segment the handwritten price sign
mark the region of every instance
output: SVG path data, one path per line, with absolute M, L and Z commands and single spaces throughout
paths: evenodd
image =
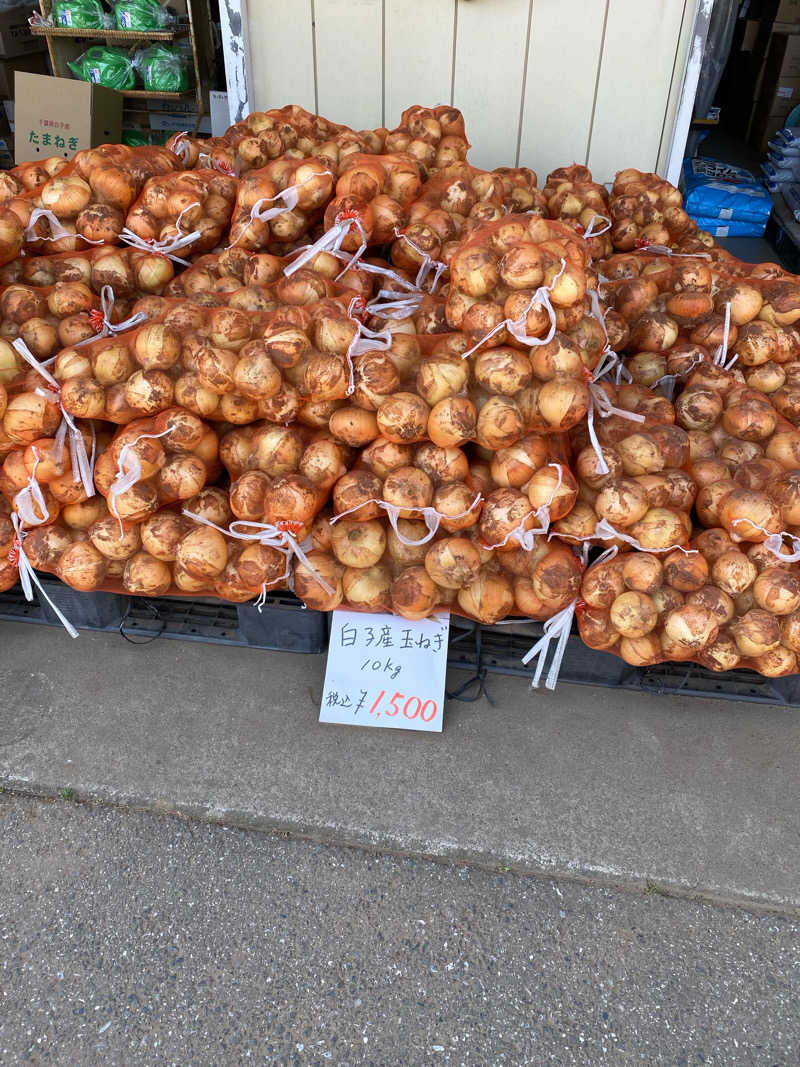
M 367 614 L 338 610 L 333 612 L 326 673 L 319 722 L 441 732 L 449 629 L 449 615 L 414 622 L 386 614 Z

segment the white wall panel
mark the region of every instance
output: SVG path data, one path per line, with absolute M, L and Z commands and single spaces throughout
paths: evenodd
M 452 79 L 455 14 L 457 0 L 385 0 L 385 123 L 390 129 L 398 125 L 402 111 L 411 104 L 430 106 L 450 103 Z
M 250 30 L 249 37 L 250 53 L 250 68 L 253 84 L 248 90 L 251 110 L 264 110 L 292 103 L 297 104 L 313 112 L 315 108 L 315 82 L 311 0 L 292 0 L 290 18 L 285 0 L 252 0 L 248 3 Z
M 543 185 L 547 174 L 556 167 L 575 162 L 586 163 L 607 0 L 587 4 L 584 0 L 534 0 L 522 120 L 519 165 L 533 167 Z M 564 47 L 553 47 L 565 34 L 568 26 L 568 57 Z
M 331 120 L 346 124 L 356 129 L 381 127 L 383 120 L 383 0 L 315 0 L 315 21 L 317 94 L 320 113 Z M 288 18 L 293 6 L 284 3 L 284 18 Z
M 680 39 L 684 0 L 609 0 L 605 39 L 595 102 L 588 161 L 596 180 L 603 182 L 611 180 L 619 169 L 630 166 L 649 171 L 656 167 L 669 98 L 672 74 Z
M 468 159 L 476 165 L 489 168 L 516 163 L 529 16 L 533 0 L 458 0 L 456 38 L 456 59 L 453 102 L 465 115 L 467 137 L 474 144 Z
M 695 0 L 290 0 L 249 0 L 249 32 L 252 87 L 248 87 L 250 108 L 261 109 L 295 102 L 356 128 L 397 125 L 403 108 L 412 104 L 452 103 L 463 110 L 472 145 L 470 160 L 478 166 L 529 165 L 543 178 L 555 166 L 575 161 L 588 163 L 598 181 L 608 181 L 623 165 L 652 170 L 664 159 L 680 87 Z

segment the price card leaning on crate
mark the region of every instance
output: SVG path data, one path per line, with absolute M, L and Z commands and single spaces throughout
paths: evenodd
M 449 630 L 449 614 L 413 622 L 399 616 L 335 610 L 332 614 L 328 659 L 319 722 L 441 732 Z

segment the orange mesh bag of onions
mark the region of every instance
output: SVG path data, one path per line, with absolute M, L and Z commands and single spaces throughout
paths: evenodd
M 697 232 L 697 225 L 683 209 L 681 192 L 668 182 L 651 173 L 646 173 L 630 168 L 617 173 L 609 200 L 609 210 L 613 224 L 610 233 L 614 248 L 623 251 L 654 245 L 669 247 Z
M 143 596 L 205 596 L 241 603 L 259 596 L 268 589 L 285 587 L 287 574 L 286 550 L 251 541 L 241 541 L 223 532 L 231 521 L 227 490 L 209 486 L 181 505 L 165 506 L 139 520 L 120 523 L 101 496 L 72 511 L 64 508 L 58 522 L 23 531 L 18 543 L 29 567 L 55 574 L 68 585 L 80 591 L 104 591 Z
M 283 156 L 259 169 L 250 171 L 240 179 L 230 230 L 230 244 L 251 251 L 265 250 L 280 253 L 288 246 L 295 246 L 322 217 L 325 208 L 333 196 L 335 179 L 334 174 L 323 162 L 313 158 L 295 159 Z
M 120 525 L 126 522 L 139 522 L 162 507 L 191 499 L 222 473 L 219 458 L 219 440 L 217 432 L 196 415 L 181 408 L 171 408 L 150 419 L 137 419 L 117 430 L 112 440 L 95 462 L 94 479 L 97 490 L 106 500 L 109 510 Z
M 587 241 L 592 258 L 597 259 L 609 256 L 613 250 L 610 234 L 612 224 L 608 207 L 608 194 L 604 186 L 594 182 L 588 168 L 574 164 L 569 167 L 559 168 L 549 174 L 543 193 L 546 203 L 546 213 L 548 217 L 561 220 L 569 224 Z
M 600 264 L 600 271 L 612 270 L 618 277 L 600 284 L 601 298 L 614 309 L 614 329 L 621 325 L 624 333 L 616 338 L 616 347 L 627 352 L 626 367 L 633 380 L 646 385 L 663 384 L 671 389 L 699 362 L 711 361 L 721 366 L 732 366 L 739 361 L 748 366 L 794 361 L 798 351 L 798 331 L 794 324 L 800 315 L 800 287 L 791 279 L 766 280 L 723 273 L 716 265 L 701 259 L 632 255 L 616 257 L 609 267 Z
M 7 207 L 17 215 L 24 229 L 26 245 L 33 250 L 52 253 L 74 251 L 91 244 L 118 244 L 125 224 L 125 216 L 149 177 L 175 171 L 179 163 L 173 153 L 161 148 L 129 148 L 117 145 L 106 145 L 77 153 L 69 167 L 54 175 L 43 185 L 7 201 Z
M 723 527 L 732 541 L 759 544 L 778 563 L 793 563 L 800 558 L 800 435 L 795 426 L 779 413 L 769 396 L 743 381 L 740 372 L 726 372 L 708 363 L 695 368 L 675 404 L 677 423 L 688 430 L 691 448 L 690 473 L 699 487 L 695 508 L 698 522 L 705 527 Z
M 477 229 L 451 259 L 447 315 L 450 325 L 465 332 L 476 344 L 493 347 L 510 342 L 530 347 L 550 339 L 556 329 L 567 330 L 575 327 L 583 317 L 587 283 L 588 249 L 579 236 L 565 224 L 534 216 L 511 215 Z
M 307 306 L 284 306 L 269 314 L 147 296 L 134 307 L 146 306 L 157 318 L 119 335 L 60 352 L 53 370 L 61 384 L 63 405 L 70 415 L 124 423 L 138 417 L 151 416 L 177 403 L 203 418 L 243 425 L 264 418 L 279 422 L 301 421 L 314 427 L 323 427 L 353 389 L 353 360 L 362 350 L 392 346 L 392 335 L 379 336 L 365 327 L 352 308 L 352 298 L 330 298 Z
M 80 343 L 97 335 L 96 324 L 101 305 L 101 297 L 82 282 L 74 281 L 39 287 L 20 284 L 8 285 L 0 291 L 0 336 L 3 340 L 4 358 L 0 358 L 0 376 L 26 369 L 25 360 L 10 345 L 15 339 L 20 338 L 38 360 L 48 360 L 55 356 L 62 348 Z M 120 300 L 118 310 L 125 312 L 125 302 Z
M 411 205 L 408 214 L 408 223 L 392 245 L 390 257 L 395 265 L 415 272 L 419 270 L 425 255 L 432 260 L 448 263 L 461 241 L 469 236 L 478 226 L 501 218 L 504 213 L 505 190 L 502 178 L 497 173 L 482 171 L 463 162 L 442 169 L 425 183 Z
M 0 172 L 0 204 L 13 197 L 40 188 L 51 178 L 72 165 L 69 161 L 59 156 L 55 156 L 39 161 L 33 161 L 21 163 L 7 171 Z
M 402 113 L 400 125 L 385 135 L 385 151 L 389 153 L 401 152 L 410 154 L 425 170 L 427 174 L 432 174 L 443 168 L 465 160 L 470 145 L 466 137 L 463 114 L 457 109 L 446 105 L 429 108 L 414 104 Z
M 112 432 L 99 422 L 75 421 L 75 436 L 67 434 L 68 427 L 51 407 L 44 418 L 34 405 L 35 394 L 27 391 L 10 398 L 19 400 L 19 404 L 12 403 L 7 424 L 10 432 L 1 448 L 5 455 L 0 472 L 0 490 L 22 530 L 61 521 L 64 513 L 69 517 L 82 514 L 84 504 L 91 513 L 95 493 L 93 464 L 111 442 Z
M 745 667 L 771 677 L 795 673 L 800 645 L 800 572 L 796 564 L 782 564 L 760 545 L 737 545 L 722 528 L 711 528 L 696 535 L 687 551 L 676 551 L 664 557 L 636 551 L 625 553 L 588 568 L 584 577 L 577 612 L 580 636 L 589 647 L 614 653 L 635 667 L 668 661 L 695 662 L 717 672 Z
M 128 210 L 121 236 L 127 242 L 149 251 L 162 252 L 184 263 L 175 253 L 180 251 L 185 255 L 209 251 L 221 243 L 228 229 L 235 204 L 238 186 L 237 179 L 210 169 L 186 171 L 151 178 L 145 184 L 140 195 Z
M 81 282 L 99 294 L 107 284 L 112 287 L 115 298 L 136 298 L 147 293 L 161 293 L 174 276 L 174 266 L 167 257 L 155 253 L 115 246 L 99 246 L 76 252 L 21 256 L 0 269 L 0 285 L 24 284 L 37 287 L 51 286 L 61 282 Z
M 572 544 L 599 544 L 626 549 L 633 547 L 654 553 L 666 553 L 686 545 L 692 533 L 691 513 L 698 487 L 691 476 L 691 441 L 688 432 L 675 424 L 675 411 L 671 401 L 640 385 L 601 383 L 613 408 L 611 414 L 575 428 L 570 435 L 573 452 L 571 466 L 578 483 L 577 501 L 570 513 L 553 524 L 552 536 Z M 623 410 L 638 416 L 638 422 L 622 415 Z
M 178 155 L 185 168 L 212 167 L 226 173 L 241 174 L 264 166 L 271 160 L 293 152 L 298 159 L 304 156 L 317 156 L 335 169 L 347 155 L 359 152 L 381 153 L 386 131 L 355 131 L 308 112 L 297 105 L 289 105 L 281 109 L 253 113 L 229 128 L 223 136 L 205 140 L 192 137 L 185 133 L 174 134 L 166 145 Z
M 323 223 L 324 232 L 320 238 L 294 258 L 284 271 L 289 274 L 303 267 L 320 252 L 327 251 L 340 256 L 347 263 L 356 263 L 370 246 L 384 244 L 392 240 L 399 228 L 405 224 L 410 206 L 419 193 L 422 183 L 419 166 L 410 155 L 401 153 L 383 155 L 356 154 L 347 158 L 336 183 L 335 194 L 326 207 Z
M 510 213 L 519 213 L 526 212 L 542 216 L 547 214 L 546 201 L 543 191 L 538 188 L 536 172 L 526 167 L 499 167 L 494 169 L 492 173 L 499 177 L 503 184 L 503 205 Z

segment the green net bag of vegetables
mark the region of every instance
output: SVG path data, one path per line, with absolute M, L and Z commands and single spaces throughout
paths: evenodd
M 107 28 L 106 14 L 99 0 L 57 0 L 52 9 L 52 18 L 55 26 L 82 29 Z M 107 22 L 111 22 L 110 15 Z
M 114 6 L 114 18 L 117 29 L 140 32 L 146 32 L 152 30 L 163 30 L 174 23 L 174 18 L 155 0 L 120 0 Z
M 130 56 L 124 50 L 100 46 L 92 46 L 73 62 L 69 62 L 69 67 L 77 78 L 114 89 L 121 90 L 134 88 L 136 83 L 135 71 Z
M 132 147 L 148 146 L 150 142 L 147 134 L 137 130 L 123 130 L 121 140 L 124 145 Z
M 162 45 L 153 45 L 136 53 L 133 60 L 133 65 L 140 74 L 146 89 L 155 92 L 185 92 L 190 88 L 185 57 L 172 48 Z

